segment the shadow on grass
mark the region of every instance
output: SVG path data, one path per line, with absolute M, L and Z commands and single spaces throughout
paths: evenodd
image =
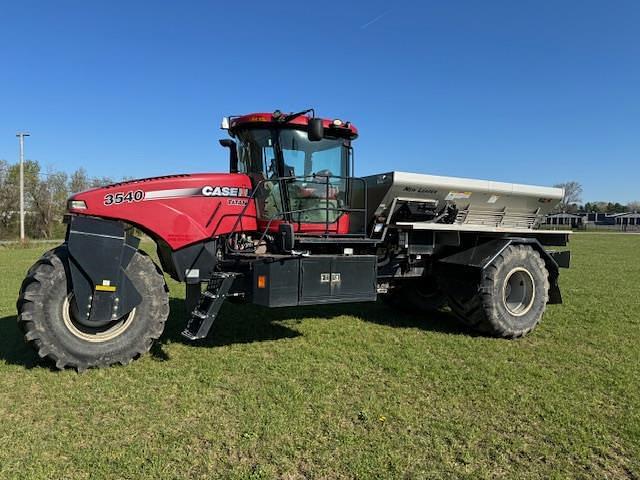
M 355 317 L 367 322 L 401 328 L 419 328 L 424 330 L 450 334 L 473 334 L 450 314 L 445 312 L 427 312 L 420 314 L 415 314 L 399 311 L 382 303 L 335 304 L 298 307 L 267 308 L 248 304 L 225 303 L 207 338 L 199 341 L 193 342 L 182 337 L 181 332 L 186 324 L 187 316 L 183 299 L 174 298 L 170 300 L 171 312 L 162 337 L 152 350 L 152 354 L 159 360 L 167 357 L 162 351 L 162 345 L 169 343 L 182 343 L 198 347 L 212 347 L 243 343 L 250 343 L 296 337 L 302 335 L 290 326 L 290 321 L 296 323 L 308 318 L 330 319 L 345 315 Z M 281 324 L 286 321 L 288 325 Z
M 189 341 L 181 335 L 186 325 L 188 317 L 184 299 L 176 298 L 170 298 L 170 314 L 160 341 L 155 343 L 152 353 L 156 358 L 161 359 L 167 356 L 161 353 L 162 346 L 168 343 L 181 343 L 198 347 L 213 347 L 298 337 L 300 333 L 284 325 L 277 323 L 269 315 L 265 315 L 268 311 L 252 305 L 236 304 L 228 302 L 224 304 L 209 333 L 208 338 L 197 341 Z
M 196 347 L 213 347 L 275 340 L 298 337 L 302 334 L 295 329 L 295 324 L 307 318 L 332 319 L 344 315 L 355 317 L 367 322 L 401 328 L 418 328 L 439 333 L 474 335 L 470 331 L 454 319 L 452 315 L 444 312 L 427 312 L 420 314 L 405 313 L 381 303 L 341 304 L 278 308 L 270 309 L 249 304 L 236 304 L 228 302 L 224 305 L 207 338 L 201 341 L 191 342 L 180 335 L 186 324 L 187 316 L 183 299 L 171 298 L 170 303 L 171 312 L 162 336 L 151 349 L 151 355 L 157 360 L 169 360 L 168 355 L 163 351 L 163 346 L 170 343 L 180 343 Z M 25 343 L 14 314 L 0 319 L 0 359 L 7 363 L 31 368 L 44 364 Z
M 42 361 L 38 357 L 34 351 L 25 343 L 23 334 L 17 323 L 17 315 L 3 317 L 0 320 L 0 359 L 9 364 L 22 366 L 29 369 L 42 365 Z

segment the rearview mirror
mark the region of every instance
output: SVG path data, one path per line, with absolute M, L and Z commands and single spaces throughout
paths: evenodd
M 311 118 L 308 122 L 308 139 L 311 141 L 319 141 L 323 139 L 324 135 L 324 129 L 322 119 L 318 118 Z
M 238 173 L 238 159 L 237 148 L 236 144 L 233 140 L 229 139 L 221 139 L 219 141 L 220 145 L 224 147 L 229 148 L 230 152 L 229 162 L 230 160 L 229 169 L 230 173 Z

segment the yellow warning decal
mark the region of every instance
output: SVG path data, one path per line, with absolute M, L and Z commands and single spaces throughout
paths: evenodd
M 116 287 L 115 286 L 107 285 L 96 285 L 95 288 L 96 291 L 103 291 L 110 292 L 114 292 L 116 291 Z

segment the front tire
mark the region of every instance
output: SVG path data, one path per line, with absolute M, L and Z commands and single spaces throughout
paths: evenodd
M 137 250 L 125 272 L 142 297 L 142 302 L 126 315 L 98 329 L 88 328 L 75 320 L 77 316 L 73 294 L 69 287 L 68 256 L 67 246 L 63 244 L 43 255 L 31 268 L 22 284 L 17 304 L 19 325 L 25 334 L 25 339 L 35 350 L 40 357 L 52 361 L 59 370 L 69 367 L 82 371 L 88 368 L 109 366 L 115 364 L 126 364 L 147 352 L 162 333 L 169 312 L 168 291 L 162 273 L 146 254 Z

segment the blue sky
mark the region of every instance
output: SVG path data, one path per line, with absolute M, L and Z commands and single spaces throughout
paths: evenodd
M 194 171 L 225 171 L 228 162 L 225 150 L 218 146 L 220 116 L 254 111 L 293 110 L 314 107 L 320 115 L 352 120 L 362 132 L 357 142 L 356 173 L 364 175 L 392 169 L 547 185 L 574 179 L 584 184 L 583 200 L 640 201 L 640 3 L 636 0 L 444 1 L 278 2 L 154 1 L 0 1 L 0 159 L 17 160 L 16 130 L 28 129 L 27 157 L 69 172 L 83 165 L 92 176 L 143 176 Z

